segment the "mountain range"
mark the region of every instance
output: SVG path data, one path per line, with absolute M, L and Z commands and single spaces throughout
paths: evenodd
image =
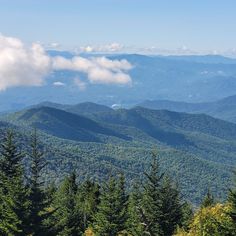
M 90 83 L 86 77 L 85 74 L 69 70 L 57 71 L 52 72 L 46 79 L 44 85 L 40 87 L 21 87 L 11 88 L 5 91 L 0 91 L 0 112 L 5 111 L 12 111 L 19 110 L 31 105 L 46 101 L 62 103 L 75 104 L 87 101 L 104 104 L 110 106 L 117 104 L 123 107 L 130 107 L 147 100 L 165 100 L 182 101 L 191 103 L 208 102 L 215 101 L 230 96 L 235 95 L 236 87 L 236 60 L 231 58 L 224 57 L 217 55 L 195 56 L 150 56 L 134 54 L 107 55 L 95 54 L 84 54 L 83 57 L 93 57 L 106 56 L 107 58 L 116 60 L 125 59 L 132 64 L 133 69 L 128 72 L 132 79 L 132 85 L 102 84 Z M 66 58 L 72 58 L 75 54 L 64 51 L 47 51 L 51 57 L 62 56 Z M 74 78 L 79 78 L 84 84 L 82 91 L 74 82 Z
M 101 105 L 89 102 L 73 105 L 64 105 L 47 102 L 20 111 L 2 116 L 0 126 L 2 130 L 12 126 L 18 133 L 24 149 L 24 142 L 29 139 L 28 135 L 33 128 L 37 128 L 43 146 L 47 154 L 48 168 L 45 175 L 57 179 L 58 175 L 62 176 L 75 169 L 80 174 L 80 178 L 92 178 L 103 179 L 109 174 L 111 169 L 124 172 L 130 184 L 135 178 L 142 178 L 141 173 L 149 166 L 152 149 L 157 149 L 162 168 L 180 183 L 180 187 L 184 195 L 192 202 L 198 204 L 209 186 L 218 199 L 224 199 L 227 193 L 227 188 L 231 185 L 232 171 L 236 163 L 235 155 L 236 149 L 236 124 L 211 117 L 205 114 L 190 114 L 165 110 L 146 109 L 140 106 L 129 109 L 114 109 Z
M 236 123 L 236 96 L 234 95 L 214 102 L 200 103 L 194 103 L 180 102 L 165 100 L 148 100 L 141 103 L 139 105 L 146 108 L 155 109 L 159 110 L 160 109 L 165 109 L 173 111 L 181 112 L 194 113 L 202 113 L 207 114 L 211 116 L 225 120 Z

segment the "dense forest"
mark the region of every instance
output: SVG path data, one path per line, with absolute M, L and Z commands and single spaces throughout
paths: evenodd
M 114 171 L 111 167 L 104 182 L 88 178 L 76 178 L 81 174 L 74 170 L 59 183 L 44 181 L 44 170 L 48 164 L 36 131 L 32 133 L 28 145 L 27 151 L 22 151 L 13 131 L 8 130 L 1 141 L 0 172 L 0 235 L 58 235 L 112 236 L 138 236 L 149 235 L 154 236 L 189 235 L 198 236 L 202 235 L 209 236 L 215 235 L 224 236 L 236 235 L 236 189 L 229 189 L 227 201 L 219 203 L 214 197 L 210 188 L 199 206 L 193 206 L 187 201 L 179 189 L 177 182 L 166 173 L 162 172 L 159 164 L 160 154 L 156 151 L 150 153 L 150 166 L 144 172 L 144 179 L 135 179 L 127 186 L 125 175 L 120 171 Z
M 164 110 L 153 110 L 140 107 L 129 109 L 113 109 L 106 106 L 88 102 L 71 105 L 66 105 L 47 102 L 23 110 L 0 116 L 0 139 L 3 132 L 9 128 L 16 130 L 18 146 L 25 152 L 29 151 L 28 145 L 32 131 L 35 127 L 48 164 L 42 171 L 47 184 L 54 181 L 58 184 L 74 170 L 78 173 L 77 180 L 84 181 L 88 178 L 99 181 L 105 181 L 110 172 L 111 167 L 116 172 L 122 171 L 126 178 L 127 187 L 130 188 L 134 179 L 141 177 L 141 173 L 150 166 L 150 151 L 156 148 L 158 149 L 160 167 L 161 171 L 166 172 L 169 176 L 178 180 L 179 189 L 186 199 L 198 206 L 210 187 L 212 193 L 220 202 L 227 199 L 228 188 L 232 186 L 232 171 L 236 164 L 235 156 L 236 146 L 236 124 L 217 119 L 203 114 L 189 114 Z M 30 163 L 25 159 L 24 164 Z

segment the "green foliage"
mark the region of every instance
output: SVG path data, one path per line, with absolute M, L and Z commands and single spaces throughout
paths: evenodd
M 230 189 L 228 200 L 225 204 L 216 203 L 209 190 L 200 207 L 193 214 L 191 206 L 181 198 L 179 189 L 168 173 L 163 173 L 160 163 L 161 156 L 153 153 L 149 171 L 145 172 L 145 178 L 127 187 L 125 174 L 111 175 L 108 181 L 101 182 L 101 189 L 97 181 L 88 179 L 84 176 L 85 181 L 76 181 L 76 175 L 77 171 L 64 178 L 63 183 L 55 184 L 53 180 L 48 185 L 43 181 L 47 152 L 42 153 L 42 147 L 39 141 L 35 131 L 31 137 L 30 146 L 27 150 L 28 158 L 23 158 L 22 152 L 19 145 L 15 143 L 15 134 L 8 131 L 1 145 L 0 168 L 0 235 L 16 236 L 21 235 L 49 235 L 78 236 L 82 235 L 111 236 L 140 236 L 151 235 L 170 236 L 174 234 L 181 236 L 209 236 L 213 235 L 220 236 L 232 236 L 236 234 L 236 189 Z M 28 169 L 23 167 L 22 162 L 28 160 Z M 136 164 L 140 165 L 141 157 L 136 157 Z M 120 152 L 120 156 L 123 156 L 123 150 L 117 148 L 116 152 Z M 108 150 L 114 146 L 106 146 Z M 27 173 L 27 179 L 23 178 Z
M 214 205 L 215 201 L 214 198 L 209 189 L 208 189 L 207 193 L 201 204 L 201 207 L 208 207 Z
M 84 104 L 74 107 L 57 104 L 55 108 L 45 107 L 40 106 L 8 115 L 5 119 L 18 127 L 21 145 L 25 147 L 28 140 L 25 130 L 32 132 L 28 127 L 37 127 L 46 153 L 45 157 L 49 163 L 47 170 L 42 173 L 47 176 L 48 182 L 55 181 L 60 181 L 73 170 L 83 174 L 79 175 L 80 181 L 90 178 L 104 180 L 108 173 L 111 166 L 116 170 L 121 169 L 125 174 L 128 186 L 150 163 L 149 152 L 157 145 L 161 155 L 160 162 L 163 170 L 167 169 L 170 176 L 177 178 L 180 183 L 179 187 L 185 196 L 194 204 L 199 204 L 204 196 L 209 185 L 214 196 L 222 201 L 226 199 L 228 189 L 226 185 L 231 185 L 231 170 L 236 163 L 235 159 L 236 143 L 236 125 L 201 114 L 196 115 L 166 111 L 156 111 L 138 107 L 131 109 L 121 109 L 115 110 L 90 104 Z M 6 123 L 0 123 L 4 128 Z M 199 180 L 199 173 L 203 176 Z
M 28 213 L 28 224 L 27 222 L 28 230 L 28 234 L 33 235 L 41 235 L 46 234 L 45 232 L 46 230 L 44 225 L 44 221 L 47 218 L 48 214 L 45 209 L 47 205 L 47 202 L 45 202 L 46 197 L 45 199 L 44 182 L 40 179 L 42 179 L 42 171 L 46 164 L 45 162 L 44 155 L 40 150 L 38 138 L 35 130 L 31 138 L 31 150 L 28 155 L 31 162 L 30 171 L 30 175 L 28 179 L 28 185 L 29 191 L 28 198 L 29 202 Z
M 80 185 L 78 191 L 77 195 L 77 199 L 80 205 L 80 209 L 82 216 L 83 225 L 82 229 L 84 232 L 93 221 L 93 217 L 96 212 L 97 212 L 97 208 L 100 202 L 100 198 L 99 200 L 100 194 L 100 186 L 96 183 L 89 180 L 86 180 L 85 182 Z
M 195 214 L 190 226 L 189 230 L 183 234 L 183 232 L 178 233 L 175 235 L 182 236 L 180 235 L 193 236 L 203 236 L 201 235 L 208 236 L 232 236 L 236 234 L 232 231 L 232 222 L 229 216 L 230 206 L 226 204 L 225 205 L 217 203 L 216 205 L 203 208 L 200 208 Z
M 1 215 L 0 228 L 3 234 L 16 235 L 23 235 L 26 227 L 27 221 L 27 211 L 26 211 L 28 204 L 27 193 L 26 189 L 24 185 L 22 161 L 22 153 L 18 149 L 14 141 L 14 135 L 12 131 L 8 131 L 3 141 L 1 146 L 0 169 L 0 191 L 1 195 L 0 200 L 1 201 L 0 214 Z
M 229 215 L 233 223 L 232 227 L 232 231 L 236 234 L 236 189 L 234 186 L 234 188 L 229 190 L 228 200 L 230 204 L 231 208 L 230 207 Z M 234 180 L 236 185 L 236 173 L 234 170 L 234 178 L 235 178 Z
M 100 203 L 98 206 L 98 210 L 94 218 L 95 220 L 93 226 L 95 235 L 102 236 L 115 236 L 126 228 L 127 212 L 127 197 L 125 191 L 125 184 L 123 174 L 118 181 L 111 175 L 108 182 L 104 184 L 101 192 Z
M 68 236 L 66 235 L 77 236 L 82 235 L 83 231 L 81 226 L 83 221 L 81 211 L 80 213 L 80 208 L 76 200 L 77 193 L 78 189 L 76 182 L 76 176 L 73 172 L 70 176 L 66 177 L 56 193 L 52 205 L 54 212 L 51 217 L 51 222 L 49 223 L 53 226 L 52 230 L 51 235 L 59 235 Z
M 132 236 L 143 236 L 145 232 L 144 231 L 144 225 L 141 220 L 142 218 L 142 191 L 140 188 L 140 183 L 135 182 L 133 187 L 132 190 L 132 191 L 129 197 L 128 212 L 128 218 L 127 225 L 128 233 L 129 231 Z
M 157 154 L 153 153 L 153 159 L 149 173 L 145 173 L 146 177 L 146 180 L 144 184 L 144 195 L 143 199 L 144 203 L 142 213 L 142 220 L 145 226 L 145 232 L 151 235 L 156 235 L 171 236 L 174 232 L 178 225 L 181 225 L 183 215 L 182 202 L 180 198 L 180 194 L 177 188 L 169 178 L 160 172 L 159 163 L 158 164 Z

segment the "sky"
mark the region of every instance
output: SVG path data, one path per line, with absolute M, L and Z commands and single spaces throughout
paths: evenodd
M 236 44 L 236 0 L 230 0 L 149 0 L 42 0 L 38 1 L 32 0 L 0 0 L 0 33 L 3 35 L 18 38 L 27 43 L 38 42 L 54 47 L 59 46 L 63 48 L 78 48 L 90 51 L 96 50 L 100 51 L 133 50 L 151 50 L 155 51 L 155 49 L 188 51 L 195 52 L 207 51 L 212 52 L 224 52 L 231 51 L 235 52 Z

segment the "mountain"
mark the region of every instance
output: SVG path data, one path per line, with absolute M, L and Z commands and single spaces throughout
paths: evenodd
M 236 60 L 235 58 L 231 58 L 219 55 L 189 55 L 185 56 L 168 56 L 168 58 L 176 60 L 188 61 L 200 63 L 213 64 L 236 64 Z
M 147 108 L 159 110 L 160 109 L 165 109 L 173 111 L 181 112 L 194 113 L 204 113 L 217 118 L 236 123 L 236 95 L 235 95 L 216 101 L 217 102 L 201 103 L 192 103 L 180 102 L 164 100 L 147 100 L 137 105 L 140 106 Z
M 126 138 L 126 137 L 115 132 L 102 126 L 96 122 L 88 118 L 78 115 L 73 114 L 62 110 L 50 107 L 44 107 L 34 108 L 21 112 L 14 114 L 14 118 L 17 122 L 21 122 L 28 125 L 43 131 L 44 132 L 56 136 L 60 138 L 73 140 L 87 142 L 100 142 L 98 135 L 116 136 L 120 138 Z
M 179 180 L 183 194 L 194 203 L 199 203 L 202 197 L 210 186 L 217 198 L 224 199 L 227 192 L 226 186 L 231 186 L 232 170 L 236 163 L 235 155 L 236 149 L 236 124 L 213 118 L 203 114 L 191 114 L 161 110 L 153 110 L 140 107 L 129 109 L 121 109 L 115 110 L 95 104 L 85 103 L 76 105 L 75 104 L 77 114 L 69 112 L 65 110 L 74 106 L 60 105 L 64 110 L 59 109 L 60 104 L 53 105 L 58 108 L 38 106 L 15 113 L 9 114 L 2 118 L 5 122 L 15 125 L 23 138 L 34 127 L 38 129 L 41 140 L 47 152 L 47 157 L 49 164 L 47 175 L 57 180 L 58 172 L 62 176 L 76 168 L 81 178 L 90 178 L 103 179 L 109 174 L 111 169 L 124 172 L 129 182 L 138 177 L 148 166 L 150 162 L 150 153 L 153 148 L 157 148 L 160 155 L 160 160 L 163 170 L 168 172 L 174 178 Z
M 132 85 L 102 84 L 90 83 L 85 74 L 69 70 L 59 71 L 55 71 L 46 77 L 44 85 L 40 87 L 21 87 L 13 88 L 0 92 L 0 111 L 16 111 L 32 105 L 40 103 L 46 100 L 55 103 L 75 104 L 88 101 L 111 106 L 114 104 L 121 104 L 122 107 L 130 107 L 145 100 L 164 100 L 183 101 L 191 103 L 208 102 L 218 100 L 235 94 L 236 86 L 236 74 L 235 59 L 212 55 L 200 56 L 149 56 L 134 54 L 121 54 L 119 55 L 106 55 L 110 59 L 118 60 L 125 59 L 133 65 L 133 69 L 129 71 L 132 81 Z M 49 51 L 50 56 L 62 56 L 66 58 L 72 58 L 75 54 L 65 51 Z M 74 79 L 78 77 L 86 84 L 86 88 L 82 90 L 74 83 Z M 105 55 L 92 54 L 94 55 L 85 54 L 84 57 L 96 57 Z M 59 81 L 61 86 L 57 86 Z
M 86 102 L 70 105 L 66 104 L 62 104 L 50 102 L 46 101 L 47 102 L 43 102 L 36 105 L 31 106 L 30 108 L 35 108 L 48 107 L 62 110 L 76 114 L 81 115 L 89 115 L 104 112 L 112 112 L 113 110 L 113 109 L 109 107 L 104 105 L 98 104 L 91 102 Z

